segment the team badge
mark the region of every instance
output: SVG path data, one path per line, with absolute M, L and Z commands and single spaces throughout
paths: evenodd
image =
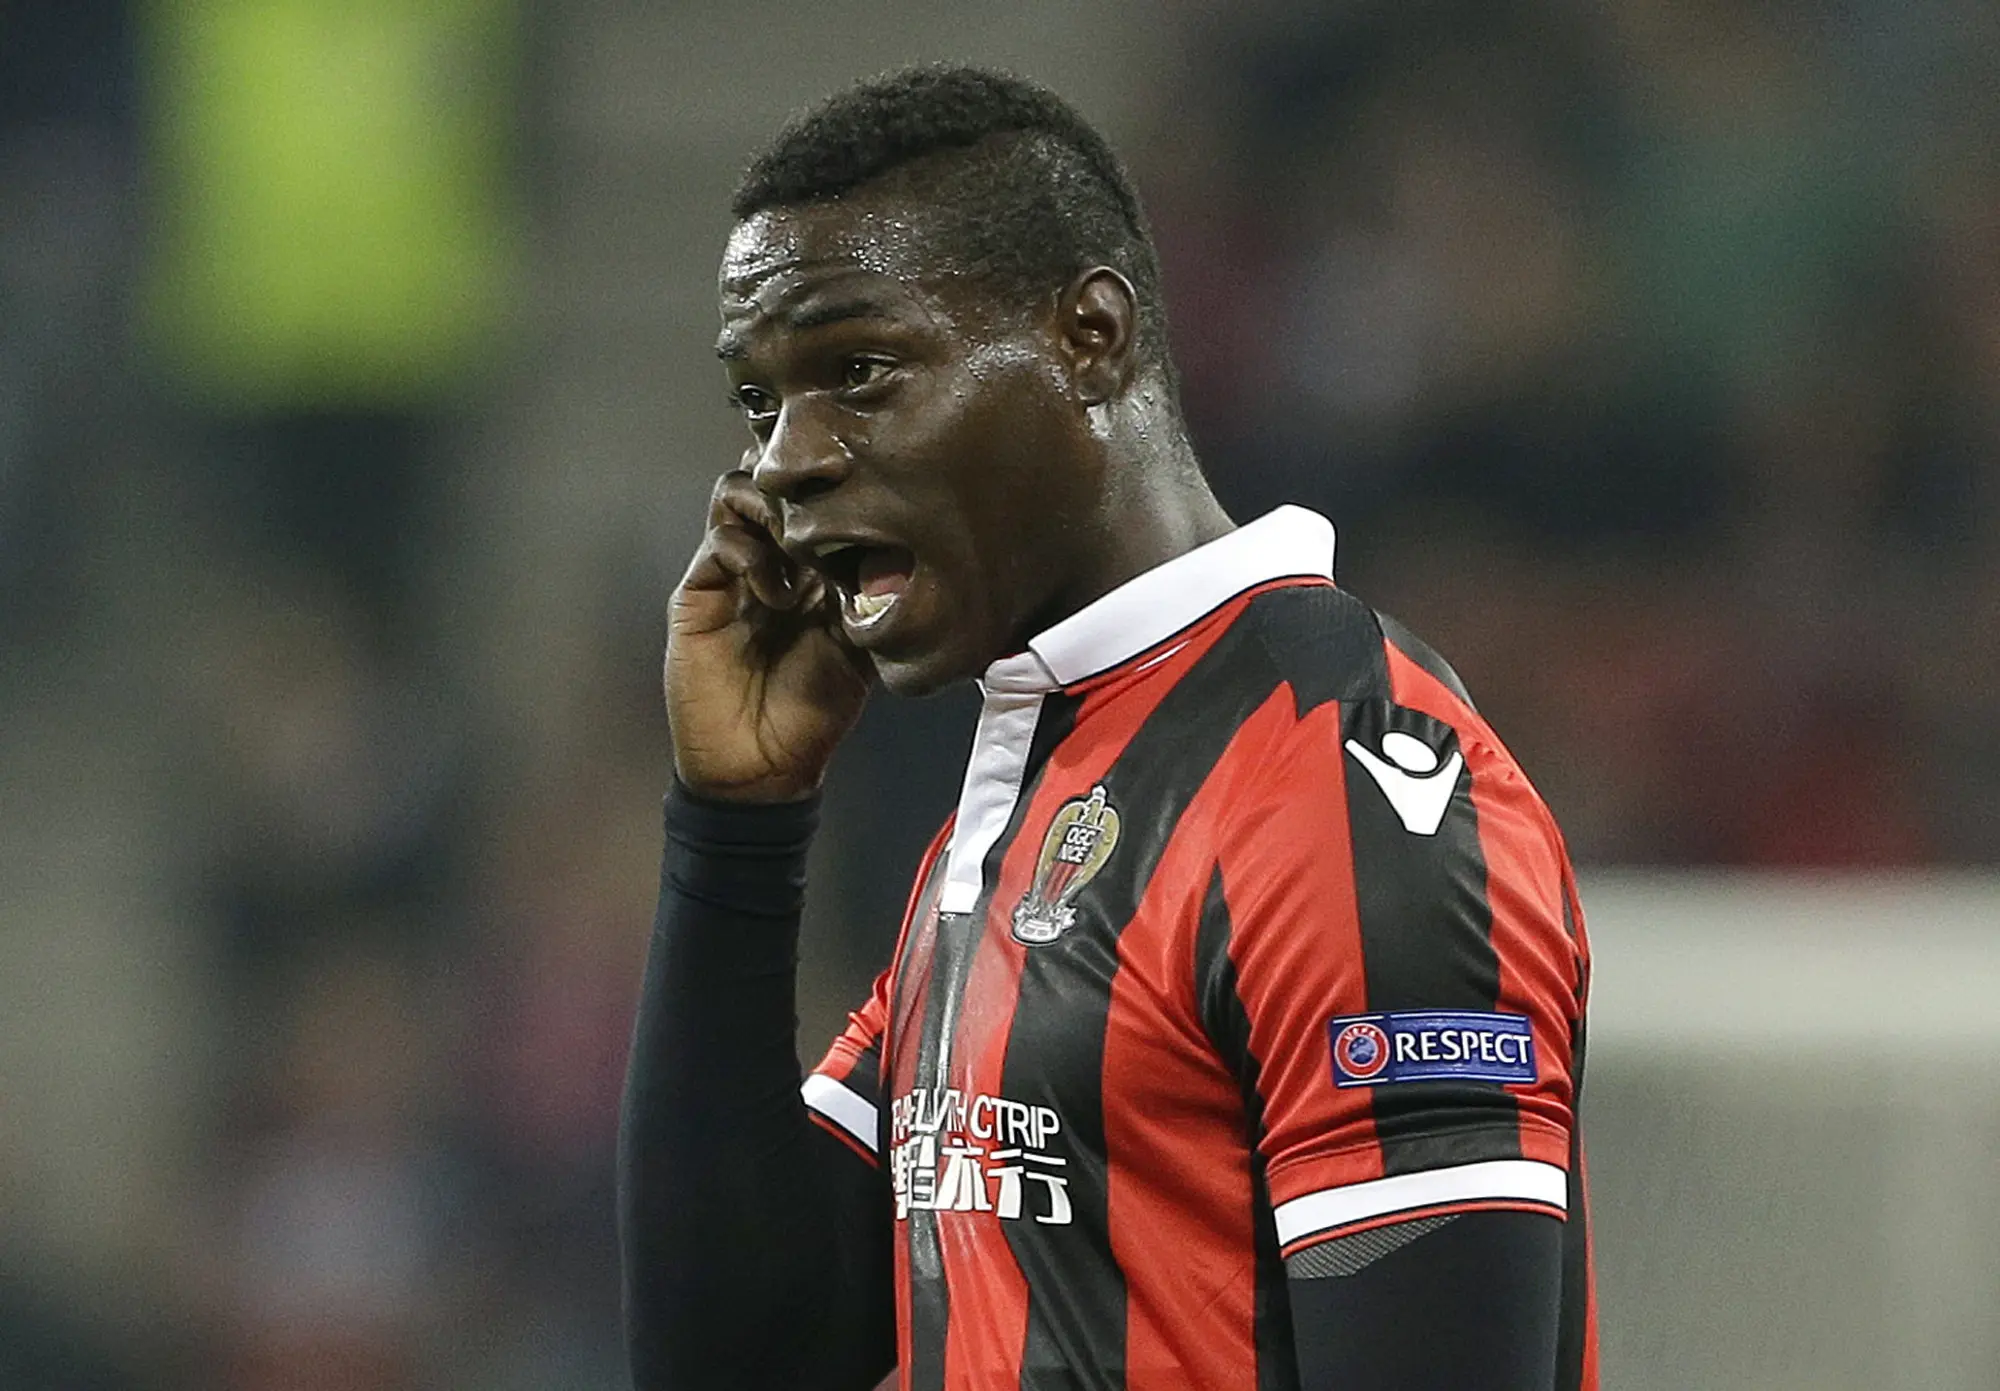
M 1013 912 L 1013 937 L 1027 945 L 1044 945 L 1054 941 L 1075 922 L 1074 899 L 1099 872 L 1117 845 L 1120 823 L 1118 812 L 1108 804 L 1104 787 L 1099 783 L 1086 798 L 1071 799 L 1057 811 L 1044 838 L 1033 881 Z

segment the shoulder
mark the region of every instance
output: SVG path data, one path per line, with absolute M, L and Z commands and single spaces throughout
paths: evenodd
M 1371 846 L 1395 859 L 1429 862 L 1451 846 L 1471 847 L 1481 817 L 1526 818 L 1554 840 L 1554 824 L 1510 751 L 1477 709 L 1463 681 L 1442 656 L 1404 625 L 1330 583 L 1282 586 L 1258 596 L 1244 611 L 1234 635 L 1249 660 L 1268 665 L 1268 680 L 1290 695 L 1280 718 L 1265 723 L 1255 748 L 1245 749 L 1231 797 L 1239 822 L 1257 834 L 1274 821 L 1322 826 L 1336 815 L 1355 851 Z M 1297 835 L 1284 835 L 1279 842 L 1300 845 Z
M 1303 587 L 1256 618 L 1266 629 L 1262 644 L 1290 687 L 1290 706 L 1242 761 L 1223 805 L 1214 844 L 1232 952 L 1260 954 L 1275 962 L 1273 983 L 1300 977 L 1330 942 L 1347 944 L 1333 955 L 1360 966 L 1368 987 L 1354 1009 L 1493 1008 L 1495 999 L 1548 1002 L 1551 1018 L 1580 992 L 1581 931 L 1566 850 L 1549 810 L 1446 663 L 1400 625 L 1331 587 Z
M 1477 716 L 1472 698 L 1458 674 L 1437 651 L 1397 619 L 1375 610 L 1355 595 L 1328 582 L 1278 586 L 1252 600 L 1239 622 L 1242 643 L 1254 645 L 1294 693 L 1300 716 L 1328 702 L 1398 701 L 1403 696 Z

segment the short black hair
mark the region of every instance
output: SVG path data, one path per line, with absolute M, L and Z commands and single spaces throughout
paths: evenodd
M 1137 356 L 1142 367 L 1157 367 L 1174 387 L 1157 252 L 1135 188 L 1110 144 L 1068 103 L 1044 87 L 1008 73 L 970 66 L 929 65 L 891 73 L 842 90 L 793 118 L 750 164 L 731 202 L 738 221 L 768 209 L 828 202 L 894 177 L 911 177 L 911 191 L 935 219 L 936 246 L 959 270 L 1004 295 L 1030 305 L 1092 265 L 1110 265 L 1128 278 L 1138 297 Z

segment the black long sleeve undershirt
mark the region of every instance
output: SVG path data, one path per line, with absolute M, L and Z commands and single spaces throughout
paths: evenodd
M 1564 1225 L 1553 1216 L 1517 1211 L 1478 1211 L 1457 1216 L 1349 1274 L 1287 1279 L 1301 1391 L 1555 1391 Z
M 734 1391 L 868 1391 L 894 1363 L 892 1215 L 885 1175 L 805 1118 L 796 1050 L 795 966 L 805 858 L 817 820 L 816 802 L 754 808 L 706 802 L 676 788 L 667 799 L 661 895 L 628 1071 L 620 1145 L 619 1208 L 628 1348 L 636 1391 L 730 1388 Z M 1483 1391 L 1542 1391 L 1553 1384 L 1561 1225 L 1551 1218 L 1521 1212 L 1467 1213 L 1346 1275 L 1294 1276 L 1287 1281 L 1301 1391 L 1400 1391 L 1476 1387 Z
M 894 1361 L 890 1200 L 884 1175 L 808 1120 L 799 1095 L 795 1003 L 796 946 L 806 852 L 817 823 L 817 801 L 759 808 L 707 802 L 677 787 L 666 800 L 661 894 L 628 1068 L 619 1157 L 619 1210 L 628 1350 L 637 1391 L 713 1387 L 744 1391 L 864 1391 L 875 1384 Z

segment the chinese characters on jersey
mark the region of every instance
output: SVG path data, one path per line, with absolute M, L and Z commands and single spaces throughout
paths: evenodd
M 897 1219 L 906 1219 L 912 1211 L 956 1212 L 989 1211 L 1003 1219 L 1062 1225 L 1073 1221 L 1066 1174 L 1067 1159 L 1050 1148 L 1062 1126 L 1056 1111 L 985 1094 L 965 1095 L 957 1088 L 912 1090 L 892 1103 L 889 1165 Z

